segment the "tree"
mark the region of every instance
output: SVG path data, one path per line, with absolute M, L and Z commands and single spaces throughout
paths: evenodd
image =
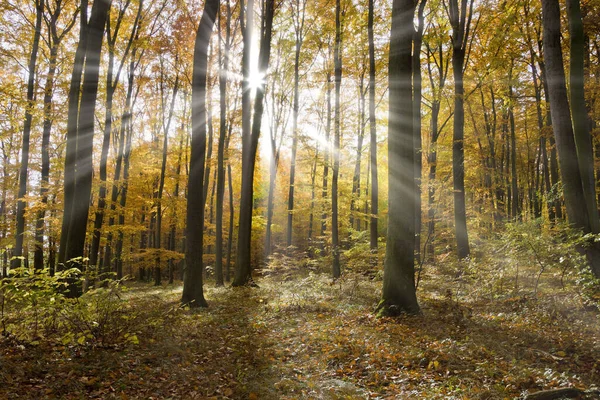
M 338 187 L 340 156 L 340 124 L 341 120 L 340 113 L 340 97 L 342 74 L 342 58 L 341 54 L 342 34 L 341 7 L 340 0 L 336 0 L 336 32 L 334 50 L 334 70 L 335 92 L 335 97 L 334 134 L 333 157 L 332 182 L 332 248 L 333 255 L 332 274 L 334 279 L 340 278 L 341 274 L 339 240 L 338 207 Z
M 440 126 L 439 121 L 439 117 L 441 109 L 442 93 L 445 87 L 449 65 L 448 58 L 445 54 L 443 47 L 442 41 L 438 40 L 435 48 L 431 48 L 429 43 L 426 43 L 426 50 L 428 58 L 427 68 L 430 86 L 432 93 L 430 117 L 429 148 L 427 159 L 429 167 L 428 182 L 428 250 L 430 258 L 433 259 L 435 254 L 434 247 L 435 228 L 436 218 L 436 188 L 437 166 L 437 154 L 438 140 L 443 129 L 448 121 L 447 118 Z M 432 30 L 434 32 L 439 32 L 441 27 L 435 25 Z
M 454 81 L 454 116 L 452 156 L 453 164 L 454 208 L 455 225 L 458 257 L 462 259 L 468 257 L 470 252 L 466 220 L 466 206 L 464 177 L 465 173 L 464 167 L 464 69 L 466 51 L 469 41 L 470 28 L 473 11 L 473 0 L 460 0 L 460 8 L 457 0 L 449 0 L 449 18 L 452 29 L 452 61 Z
M 422 126 L 421 108 L 422 98 L 422 90 L 421 53 L 424 25 L 424 11 L 427 0 L 420 0 L 417 12 L 417 18 L 418 24 L 414 35 L 413 58 L 413 94 L 414 98 L 413 103 L 414 110 L 413 115 L 414 120 L 413 124 L 415 145 L 415 183 L 416 187 L 415 222 L 416 229 L 415 252 L 415 257 L 417 262 L 421 262 L 421 236 L 422 214 L 421 194 L 422 172 L 422 138 L 421 134 Z
M 394 0 L 392 6 L 392 21 L 389 60 L 389 120 L 388 124 L 389 196 L 388 226 L 382 297 L 378 307 L 380 315 L 397 315 L 401 313 L 418 314 L 420 310 L 416 296 L 414 276 L 415 220 L 416 187 L 414 179 L 415 157 L 412 74 L 412 49 L 414 32 L 413 23 L 415 4 L 412 0 Z
M 46 208 L 48 201 L 48 196 L 50 172 L 50 153 L 49 149 L 53 118 L 52 112 L 54 89 L 56 77 L 58 56 L 59 47 L 64 38 L 71 30 L 76 22 L 78 11 L 74 12 L 71 18 L 60 32 L 58 28 L 58 22 L 66 4 L 61 0 L 57 0 L 54 4 L 53 8 L 46 2 L 46 8 L 50 16 L 45 19 L 47 27 L 48 33 L 47 43 L 50 51 L 44 91 L 43 105 L 44 109 L 43 114 L 44 115 L 41 151 L 42 155 L 41 176 L 40 194 L 43 207 L 37 214 L 35 237 L 34 267 L 37 271 L 43 269 L 44 261 L 44 239 Z M 52 261 L 48 264 L 52 265 Z
M 371 201 L 370 224 L 370 246 L 371 250 L 376 250 L 378 243 L 378 204 L 379 198 L 377 156 L 377 124 L 375 112 L 375 94 L 376 84 L 375 80 L 376 74 L 375 49 L 374 40 L 374 0 L 369 0 L 368 9 L 368 30 L 369 52 L 369 118 L 370 140 L 370 157 L 371 179 Z
M 242 189 L 241 193 L 238 248 L 233 286 L 242 286 L 248 284 L 251 279 L 251 251 L 253 195 L 254 189 L 254 177 L 256 157 L 264 107 L 263 101 L 266 89 L 263 84 L 257 87 L 254 105 L 254 117 L 252 121 L 251 130 L 247 136 L 243 136 L 242 163 Z M 260 40 L 260 44 L 258 72 L 262 76 L 266 75 L 269 63 L 273 22 L 275 7 L 275 0 L 266 0 L 265 5 Z M 250 16 L 253 0 L 249 0 L 247 27 L 243 29 L 244 35 L 244 57 L 249 57 L 245 52 L 250 50 L 250 27 L 252 20 Z M 247 95 L 246 91 L 250 89 L 247 80 L 249 76 L 249 70 L 244 70 L 243 96 Z M 244 114 L 244 101 L 241 108 Z
M 165 177 L 167 161 L 168 145 L 168 138 L 176 100 L 179 87 L 179 75 L 176 76 L 173 86 L 173 92 L 169 109 L 165 122 L 164 114 L 166 99 L 164 95 L 164 82 L 161 69 L 161 93 L 162 125 L 164 137 L 163 142 L 162 158 L 158 189 L 156 196 L 156 228 L 154 246 L 157 251 L 155 259 L 155 267 L 154 272 L 155 286 L 161 286 L 161 259 L 160 255 L 161 243 L 162 221 L 162 201 L 165 182 Z M 174 61 L 177 62 L 177 56 Z
M 223 215 L 224 201 L 225 179 L 225 142 L 227 134 L 227 86 L 229 61 L 231 46 L 231 8 L 229 0 L 226 0 L 226 10 L 224 51 L 222 50 L 221 41 L 219 43 L 219 93 L 220 115 L 219 134 L 217 156 L 217 193 L 216 216 L 216 257 L 215 264 L 216 286 L 223 286 Z M 219 15 L 219 35 L 221 38 L 222 15 L 222 11 Z
M 42 26 L 42 19 L 44 11 L 44 0 L 36 0 L 36 18 L 32 48 L 29 61 L 28 70 L 27 97 L 27 101 L 23 133 L 21 155 L 21 163 L 19 173 L 19 183 L 18 198 L 16 220 L 16 243 L 13 255 L 14 256 L 12 268 L 17 268 L 21 266 L 21 259 L 23 248 L 25 225 L 25 211 L 26 203 L 24 198 L 27 193 L 27 184 L 30 143 L 30 137 L 33 117 L 35 80 L 37 57 Z
M 92 171 L 93 141 L 96 101 L 98 92 L 100 57 L 106 21 L 113 0 L 102 0 L 93 3 L 90 19 L 87 26 L 82 27 L 80 42 L 86 40 L 83 50 L 84 56 L 79 58 L 79 45 L 76 54 L 69 95 L 69 120 L 67 132 L 67 157 L 65 161 L 65 210 L 63 216 L 63 227 L 66 231 L 61 232 L 61 252 L 59 256 L 59 261 L 82 269 L 85 240 L 92 184 Z M 84 78 L 80 88 L 81 72 L 84 59 L 86 64 L 83 70 Z M 82 4 L 82 9 L 87 8 L 87 4 Z M 86 13 L 82 12 L 82 16 L 85 20 Z M 79 100 L 79 90 L 82 94 Z M 77 294 L 71 289 L 72 294 Z
M 296 156 L 298 140 L 298 123 L 299 101 L 299 77 L 300 55 L 301 49 L 305 34 L 304 27 L 306 11 L 306 6 L 307 0 L 294 0 L 292 4 L 292 16 L 294 28 L 295 40 L 294 77 L 293 123 L 292 129 L 293 139 L 291 160 L 290 173 L 290 180 L 288 198 L 287 236 L 286 242 L 287 246 L 292 246 L 292 236 L 294 208 L 295 173 L 296 169 Z
M 128 0 L 120 9 L 116 20 L 113 27 L 111 24 L 110 13 L 107 19 L 106 37 L 108 48 L 108 65 L 106 79 L 106 88 L 105 111 L 104 133 L 103 137 L 99 171 L 101 180 L 98 197 L 98 205 L 95 214 L 93 237 L 89 256 L 91 265 L 95 267 L 99 267 L 98 260 L 98 255 L 100 248 L 101 229 L 103 224 L 107 192 L 107 170 L 108 154 L 112 132 L 113 112 L 113 103 L 114 95 L 120 80 L 120 76 L 139 27 L 139 22 L 143 7 L 143 0 L 139 0 L 138 8 L 131 32 L 127 41 L 126 46 L 120 61 L 115 70 L 115 49 L 117 40 L 122 23 L 131 0 Z
M 553 128 L 557 148 L 568 220 L 571 224 L 587 233 L 591 232 L 591 228 L 586 199 L 583 188 L 582 178 L 573 129 L 567 92 L 560 38 L 560 9 L 558 0 L 542 0 L 542 7 L 544 36 L 543 34 L 544 55 Z M 596 245 L 592 245 L 587 251 L 588 259 L 595 275 L 600 278 L 600 262 Z
M 203 292 L 203 251 L 204 203 L 203 186 L 207 184 L 204 180 L 204 171 L 206 144 L 206 86 L 208 67 L 208 47 L 220 2 L 219 0 L 207 0 L 204 6 L 204 10 L 197 30 L 194 51 L 192 90 L 192 134 L 190 164 L 187 190 L 188 194 L 186 226 L 187 245 L 185 256 L 184 284 L 182 296 L 182 303 L 195 307 L 208 307 Z
M 581 12 L 580 0 L 567 0 L 567 12 L 569 24 L 570 45 L 569 96 L 571 103 L 571 113 L 574 136 L 585 199 L 591 232 L 600 233 L 600 220 L 597 207 L 595 186 L 594 167 L 594 160 L 592 140 L 589 130 L 589 123 L 584 88 L 584 50 L 585 46 L 584 29 Z

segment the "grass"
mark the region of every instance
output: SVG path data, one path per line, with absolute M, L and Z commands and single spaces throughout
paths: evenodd
M 50 338 L 27 343 L 9 336 L 0 341 L 0 399 L 74 399 L 87 398 L 110 399 L 358 399 L 364 398 L 501 399 L 517 397 L 527 392 L 567 386 L 589 389 L 600 381 L 600 323 L 598 311 L 586 308 L 572 289 L 539 291 L 538 295 L 482 296 L 471 283 L 462 286 L 448 277 L 450 272 L 427 270 L 418 294 L 424 315 L 391 319 L 373 317 L 373 312 L 380 295 L 381 280 L 350 272 L 334 284 L 326 273 L 309 272 L 301 268 L 292 273 L 277 271 L 257 279 L 260 288 L 214 288 L 210 282 L 205 286 L 209 309 L 190 310 L 179 307 L 181 286 L 153 287 L 133 282 L 122 296 L 130 318 L 129 337 L 135 334 L 136 340 L 116 340 L 109 344 L 91 341 L 65 344 Z

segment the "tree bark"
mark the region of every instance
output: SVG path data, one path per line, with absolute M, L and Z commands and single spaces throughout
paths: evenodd
M 392 22 L 389 61 L 389 121 L 388 125 L 389 197 L 388 226 L 382 297 L 379 307 L 379 315 L 397 315 L 401 313 L 418 314 L 420 310 L 416 297 L 414 275 L 415 221 L 415 203 L 416 187 L 414 179 L 415 157 L 412 76 L 412 60 L 413 24 L 415 4 L 412 0 L 394 0 L 392 6 Z
M 341 10 L 340 0 L 336 0 L 336 30 L 334 52 L 334 70 L 335 92 L 334 136 L 333 155 L 332 184 L 332 251 L 333 255 L 332 274 L 334 279 L 340 278 L 341 274 L 339 240 L 338 207 L 338 181 L 339 177 L 340 151 L 341 118 L 340 113 L 341 109 L 340 104 L 342 72 L 341 43 L 342 43 Z
M 215 241 L 216 245 L 215 276 L 217 286 L 223 286 L 223 221 L 225 178 L 225 142 L 227 134 L 227 86 L 230 50 L 231 25 L 231 10 L 229 0 L 227 0 L 227 12 L 225 24 L 226 29 L 225 44 L 225 48 L 223 54 L 219 43 L 220 62 L 219 83 L 220 117 L 217 162 L 217 185 L 216 224 L 216 236 Z M 221 12 L 219 15 L 219 36 L 221 36 Z
M 46 20 L 46 24 L 49 31 L 48 42 L 50 49 L 49 64 L 44 91 L 44 96 L 43 127 L 41 153 L 42 153 L 41 177 L 40 194 L 43 207 L 37 214 L 36 229 L 36 234 L 34 260 L 34 270 L 42 270 L 44 267 L 44 238 L 46 207 L 48 203 L 48 190 L 50 171 L 50 158 L 49 151 L 52 126 L 52 112 L 54 88 L 57 65 L 57 59 L 59 47 L 62 40 L 75 24 L 77 15 L 77 11 L 59 35 L 57 28 L 57 22 L 62 12 L 63 8 L 62 1 L 56 1 L 54 10 L 50 11 L 51 15 Z
M 558 154 L 568 221 L 575 227 L 581 229 L 586 233 L 591 232 L 590 220 L 587 209 L 574 135 L 566 86 L 562 52 L 560 40 L 560 9 L 558 0 L 542 0 L 543 25 L 544 33 L 543 39 L 546 65 L 546 73 L 553 126 Z M 600 277 L 600 261 L 597 246 L 593 245 L 585 251 L 592 270 L 596 277 Z
M 466 48 L 469 37 L 469 28 L 473 4 L 473 0 L 460 0 L 460 8 L 457 0 L 449 0 L 450 23 L 452 27 L 452 38 L 453 50 L 452 61 L 454 80 L 454 111 L 453 144 L 452 149 L 455 227 L 458 258 L 463 259 L 469 256 L 470 252 L 466 219 L 466 207 L 464 177 L 465 173 L 464 168 L 464 67 Z M 467 8 L 471 9 L 468 13 Z
M 42 26 L 42 19 L 44 11 L 44 0 L 36 0 L 36 18 L 32 49 L 30 55 L 28 70 L 27 97 L 27 102 L 23 132 L 21 152 L 21 164 L 19 170 L 19 183 L 17 201 L 16 226 L 16 242 L 13 254 L 12 268 L 17 268 L 21 267 L 21 258 L 23 254 L 23 248 L 25 229 L 25 212 L 26 204 L 25 197 L 27 193 L 27 188 L 30 140 L 30 136 L 33 117 L 33 109 L 35 105 L 34 96 L 36 65 Z
M 88 27 L 88 33 L 85 60 L 84 77 L 81 90 L 81 97 L 77 122 L 76 152 L 75 157 L 74 193 L 65 252 L 65 260 L 70 266 L 83 269 L 84 265 L 83 260 L 87 225 L 91 194 L 93 167 L 92 163 L 93 149 L 93 140 L 96 102 L 98 91 L 100 59 L 105 26 L 112 0 L 94 2 Z
M 164 137 L 162 155 L 161 171 L 160 173 L 156 207 L 157 211 L 156 216 L 156 229 L 155 234 L 154 247 L 157 251 L 155 259 L 154 278 L 154 286 L 161 286 L 161 259 L 160 255 L 161 245 L 162 221 L 162 200 L 164 188 L 168 148 L 168 138 L 176 100 L 179 88 L 179 77 L 177 74 L 174 84 L 172 97 L 170 107 L 168 113 L 166 125 L 163 120 L 163 131 Z
M 250 56 L 252 49 L 252 34 L 254 22 L 254 0 L 248 0 L 247 11 L 245 7 L 244 0 L 240 0 L 240 24 L 243 37 L 242 68 L 242 162 L 242 185 L 240 197 L 240 209 L 236 260 L 233 284 L 237 286 L 245 285 L 250 278 L 251 270 L 250 258 L 251 254 L 252 196 L 253 182 L 248 182 L 254 175 L 249 170 L 251 161 L 250 152 L 251 130 L 252 126 L 251 89 L 249 82 L 250 72 Z
M 296 157 L 298 141 L 298 123 L 299 101 L 299 76 L 300 54 L 304 36 L 304 24 L 306 5 L 306 0 L 295 0 L 296 11 L 295 13 L 292 5 L 292 17 L 294 26 L 295 38 L 294 78 L 294 88 L 292 132 L 293 138 L 290 171 L 290 180 L 288 198 L 287 231 L 286 242 L 287 246 L 292 246 L 293 227 L 294 205 L 295 176 L 296 166 Z M 302 10 L 300 4 L 302 1 Z
M 242 187 L 240 209 L 240 217 L 238 241 L 238 251 L 233 286 L 242 286 L 248 284 L 251 280 L 251 250 L 253 199 L 253 191 L 256 156 L 264 106 L 263 102 L 266 88 L 262 86 L 256 89 L 256 95 L 254 105 L 254 116 L 249 137 L 243 138 L 242 163 Z M 266 74 L 269 62 L 273 21 L 275 6 L 275 0 L 266 0 L 264 10 L 261 34 L 259 58 L 259 72 Z M 247 30 L 243 39 L 250 35 Z M 250 10 L 249 15 L 248 25 L 250 23 Z
M 69 232 L 69 228 L 72 217 L 75 192 L 75 178 L 78 124 L 79 107 L 81 86 L 84 64 L 87 47 L 88 25 L 87 21 L 88 17 L 88 0 L 81 0 L 80 5 L 80 27 L 79 40 L 74 58 L 74 65 L 70 82 L 68 100 L 67 133 L 67 138 L 64 173 L 64 184 L 63 215 L 59 248 L 58 265 L 59 269 L 64 269 L 68 260 L 66 252 Z
M 124 53 L 116 70 L 114 69 L 115 59 L 115 47 L 117 39 L 124 16 L 130 2 L 126 2 L 119 12 L 113 31 L 111 33 L 111 28 L 110 13 L 108 16 L 106 33 L 109 53 L 108 54 L 108 64 L 106 81 L 105 122 L 99 170 L 100 174 L 100 185 L 98 197 L 98 206 L 95 214 L 94 227 L 91 249 L 89 256 L 90 260 L 90 265 L 99 268 L 98 257 L 100 246 L 101 232 L 106 204 L 107 188 L 107 171 L 108 153 L 110 146 L 110 140 L 112 132 L 113 110 L 113 101 L 114 95 L 120 80 L 120 75 L 135 37 L 136 37 L 136 30 L 139 29 L 139 22 L 143 5 L 143 0 L 140 0 L 137 13 Z M 110 272 L 106 270 L 102 272 Z
M 206 183 L 204 179 L 206 140 L 206 90 L 208 63 L 208 47 L 220 0 L 207 0 L 204 6 L 204 10 L 198 27 L 194 52 L 192 91 L 192 135 L 190 165 L 188 181 L 188 195 L 186 224 L 187 242 L 185 258 L 184 284 L 182 298 L 182 303 L 194 307 L 208 307 L 203 292 L 203 246 L 204 204 L 203 187 Z
M 421 50 L 424 26 L 424 11 L 427 0 L 420 0 L 417 13 L 418 22 L 416 31 L 414 34 L 413 57 L 413 98 L 413 120 L 415 149 L 415 165 L 414 176 L 416 188 L 415 221 L 416 230 L 415 235 L 415 259 L 418 264 L 421 260 L 421 236 L 422 214 L 422 202 L 421 198 L 422 188 L 422 139 L 421 135 L 422 123 L 421 113 L 422 91 L 422 83 L 421 60 L 420 56 Z
M 377 149 L 377 137 L 376 126 L 377 124 L 375 112 L 375 98 L 376 84 L 375 80 L 376 74 L 375 52 L 374 39 L 374 0 L 369 0 L 368 7 L 368 30 L 369 52 L 369 115 L 370 137 L 370 157 L 371 179 L 371 201 L 370 224 L 370 246 L 371 250 L 376 250 L 378 245 L 378 195 L 379 197 L 378 182 Z
M 590 228 L 593 233 L 600 233 L 600 220 L 597 207 L 595 186 L 594 167 L 594 158 L 592 140 L 589 129 L 589 123 L 584 88 L 584 55 L 585 37 L 580 5 L 580 0 L 567 0 L 567 12 L 569 23 L 570 50 L 569 87 L 569 96 L 571 103 L 571 113 L 574 136 L 586 205 L 587 207 Z

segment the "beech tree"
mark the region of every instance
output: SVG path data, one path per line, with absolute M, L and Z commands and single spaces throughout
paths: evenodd
M 544 56 L 545 62 L 553 130 L 557 148 L 568 220 L 571 224 L 587 233 L 592 232 L 592 228 L 584 191 L 582 177 L 570 112 L 570 107 L 567 93 L 562 51 L 560 38 L 561 38 L 560 8 L 557 0 L 542 0 L 543 22 L 543 32 Z M 593 244 L 586 251 L 592 270 L 596 276 L 600 278 L 600 253 L 597 246 Z
M 415 223 L 416 185 L 414 180 L 415 160 L 414 122 L 413 115 L 414 111 L 412 77 L 413 39 L 414 35 L 413 24 L 415 5 L 412 0 L 394 0 L 392 7 L 392 19 L 389 60 L 389 102 L 388 147 L 389 170 L 388 174 L 389 194 L 389 203 L 386 254 L 384 264 L 384 270 L 382 298 L 378 307 L 380 315 L 397 315 L 401 313 L 418 314 L 420 310 L 416 296 L 414 275 Z
M 473 13 L 473 0 L 460 0 L 460 6 L 458 0 L 449 0 L 448 8 L 450 24 L 452 28 L 452 62 L 454 81 L 454 109 L 453 132 L 453 145 L 452 149 L 453 161 L 454 212 L 457 249 L 458 257 L 462 259 L 469 256 L 470 250 L 467 230 L 465 188 L 464 179 L 464 130 L 465 126 L 464 109 L 464 70 L 466 53 L 470 38 L 471 21 Z
M 243 119 L 242 124 L 246 124 L 246 130 L 242 126 L 242 190 L 241 194 L 238 245 L 238 249 L 233 286 L 242 286 L 248 284 L 251 280 L 252 208 L 254 188 L 254 177 L 256 157 L 264 107 L 263 101 L 266 89 L 263 84 L 256 86 L 256 96 L 254 102 L 254 110 L 252 124 L 250 124 L 249 98 L 246 98 L 246 108 L 244 108 L 244 97 L 242 104 Z M 264 4 L 263 21 L 261 25 L 260 44 L 258 70 L 262 77 L 267 71 L 269 63 L 273 22 L 275 7 L 275 0 L 266 0 Z M 246 22 L 246 27 L 241 29 L 244 33 L 244 60 L 247 64 L 249 56 L 251 36 L 251 26 L 253 19 L 251 15 L 253 8 L 253 0 L 249 0 L 248 12 L 248 18 Z M 250 88 L 248 64 L 243 65 L 244 83 L 242 87 L 243 92 L 242 96 L 248 97 Z M 243 21 L 243 12 L 239 16 Z
M 295 39 L 294 76 L 294 92 L 292 130 L 293 139 L 290 172 L 290 178 L 288 199 L 287 237 L 286 242 L 287 246 L 292 246 L 292 240 L 294 208 L 295 173 L 296 169 L 296 157 L 298 141 L 298 126 L 299 98 L 300 94 L 299 89 L 299 81 L 300 55 L 305 33 L 304 25 L 305 25 L 306 6 L 307 0 L 294 0 L 291 7 Z
M 369 121 L 370 143 L 370 158 L 371 180 L 371 192 L 370 229 L 370 246 L 371 250 L 377 249 L 378 243 L 378 220 L 379 184 L 377 160 L 377 123 L 375 111 L 376 73 L 375 48 L 374 39 L 374 0 L 369 0 L 368 7 L 368 28 L 369 54 Z
M 36 0 L 35 4 L 36 8 L 36 19 L 34 31 L 33 43 L 28 66 L 27 99 L 23 132 L 21 155 L 21 163 L 19 173 L 19 186 L 16 219 L 16 242 L 13 255 L 13 268 L 17 268 L 21 266 L 25 228 L 25 211 L 26 203 L 24 198 L 27 193 L 28 167 L 29 163 L 30 137 L 33 117 L 35 80 L 37 58 L 42 27 L 42 19 L 44 11 L 44 0 Z M 40 265 L 36 263 L 36 266 L 39 270 Z
M 340 159 L 340 126 L 341 120 L 340 111 L 341 113 L 340 104 L 342 72 L 342 58 L 341 54 L 342 36 L 342 19 L 341 0 L 336 0 L 336 30 L 334 50 L 334 70 L 335 92 L 334 121 L 333 163 L 332 174 L 332 216 L 331 220 L 332 228 L 332 251 L 333 255 L 332 274 L 334 279 L 338 279 L 341 275 L 339 239 L 338 208 L 338 186 Z
M 203 252 L 204 204 L 203 187 L 208 183 L 204 181 L 206 142 L 206 86 L 208 67 L 208 47 L 220 2 L 216 0 L 208 0 L 205 4 L 196 35 L 194 54 L 192 89 L 192 131 L 191 152 L 187 190 L 188 194 L 186 225 L 186 233 L 188 244 L 185 257 L 184 285 L 182 297 L 182 303 L 195 307 L 208 307 L 203 292 Z
M 69 113 L 67 133 L 67 146 L 65 162 L 65 173 L 64 208 L 59 260 L 64 266 L 75 266 L 83 269 L 82 259 L 84 250 L 92 183 L 92 164 L 96 101 L 98 92 L 100 57 L 106 22 L 112 0 L 102 0 L 93 3 L 89 22 L 87 24 L 87 1 L 83 0 L 81 6 L 81 24 L 80 41 L 77 49 L 69 94 Z

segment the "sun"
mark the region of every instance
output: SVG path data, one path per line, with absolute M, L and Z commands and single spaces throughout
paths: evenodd
M 255 90 L 263 88 L 265 84 L 265 74 L 258 71 L 256 70 L 252 70 L 248 78 L 248 86 L 251 90 Z

